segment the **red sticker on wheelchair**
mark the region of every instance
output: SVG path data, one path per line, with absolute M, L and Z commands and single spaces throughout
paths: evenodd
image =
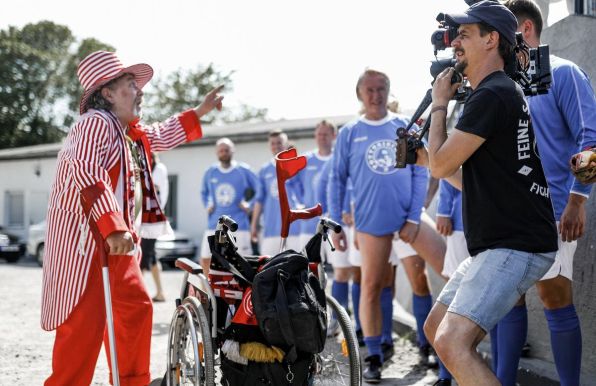
M 244 292 L 243 297 L 241 303 L 232 320 L 232 323 L 242 324 L 249 325 L 258 325 L 256 317 L 254 313 L 252 301 L 252 288 L 248 287 Z

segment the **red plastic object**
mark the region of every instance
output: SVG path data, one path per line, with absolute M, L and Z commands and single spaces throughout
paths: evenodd
M 288 179 L 294 176 L 301 170 L 305 168 L 307 162 L 305 156 L 297 156 L 297 149 L 289 149 L 279 153 L 275 156 L 276 164 L 276 171 L 280 204 L 282 225 L 280 234 L 282 238 L 288 238 L 290 224 L 297 219 L 308 219 L 322 215 L 322 206 L 319 204 L 310 208 L 299 210 L 292 210 L 289 206 L 285 183 Z

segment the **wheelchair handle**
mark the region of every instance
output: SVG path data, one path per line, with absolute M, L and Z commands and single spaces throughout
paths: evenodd
M 328 218 L 321 218 L 320 220 L 320 224 L 324 227 L 331 230 L 336 233 L 340 233 L 342 230 L 342 226 L 338 223 Z
M 218 222 L 220 224 L 222 224 L 227 227 L 230 231 L 235 232 L 238 228 L 238 224 L 230 217 L 226 215 L 223 215 L 219 217 Z

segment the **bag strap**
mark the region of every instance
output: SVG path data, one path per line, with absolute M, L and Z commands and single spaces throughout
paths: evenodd
M 294 335 L 289 310 L 285 288 L 285 283 L 289 277 L 288 273 L 282 270 L 278 270 L 277 275 L 278 286 L 275 301 L 279 322 L 283 336 L 287 343 L 291 346 L 290 350 L 286 353 L 285 359 L 290 363 L 294 363 L 297 358 L 297 354 Z

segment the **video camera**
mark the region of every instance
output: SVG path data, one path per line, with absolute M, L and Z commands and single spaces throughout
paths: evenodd
M 509 77 L 520 85 L 525 95 L 530 96 L 548 93 L 551 82 L 551 72 L 548 45 L 541 45 L 537 48 L 530 48 L 524 41 L 522 35 L 519 31 L 516 35 L 516 44 L 510 58 L 506 61 L 504 70 Z M 430 127 L 430 116 L 426 121 L 424 127 L 418 132 L 411 133 L 411 128 L 432 102 L 431 90 L 428 90 L 423 100 L 414 114 L 409 124 L 404 128 L 397 128 L 396 168 L 404 168 L 408 164 L 416 163 L 416 150 L 423 146 L 422 139 Z M 439 23 L 439 28 L 431 34 L 431 42 L 433 46 L 436 60 L 431 64 L 430 71 L 434 80 L 444 69 L 455 66 L 456 62 L 455 58 L 437 59 L 437 52 L 451 47 L 451 43 L 458 36 L 457 27 L 448 24 L 443 13 L 439 13 L 436 19 Z M 459 103 L 465 102 L 471 91 L 462 74 L 455 71 L 451 80 L 451 84 L 462 83 L 452 98 Z M 471 5 L 478 1 L 466 0 L 467 5 Z
M 516 35 L 516 45 L 511 56 L 506 62 L 505 71 L 510 78 L 518 83 L 526 96 L 538 95 L 547 93 L 551 82 L 551 76 L 548 45 L 541 45 L 537 48 L 530 48 L 523 39 L 522 35 L 519 31 Z M 438 51 L 444 50 L 451 47 L 451 43 L 457 36 L 457 27 L 447 24 L 444 13 L 439 13 L 437 20 L 439 23 L 439 28 L 431 34 L 431 41 L 436 56 Z M 431 73 L 439 73 L 445 68 L 450 67 L 445 60 L 437 60 L 431 67 Z M 434 72 L 432 66 L 438 67 Z

